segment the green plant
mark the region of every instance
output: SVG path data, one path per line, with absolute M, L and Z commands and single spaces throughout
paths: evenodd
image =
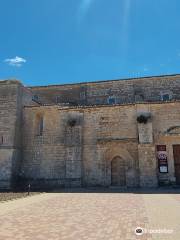
M 68 124 L 70 127 L 74 127 L 76 124 L 76 119 L 70 119 L 69 121 L 68 119 Z
M 148 120 L 149 117 L 144 115 L 141 115 L 137 117 L 137 121 L 138 123 L 142 123 L 146 124 Z

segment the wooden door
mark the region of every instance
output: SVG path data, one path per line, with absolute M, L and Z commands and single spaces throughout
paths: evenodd
M 175 171 L 176 183 L 179 184 L 180 184 L 180 145 L 173 145 L 174 162 Z
M 111 185 L 114 186 L 125 186 L 126 184 L 125 168 L 125 164 L 123 159 L 119 157 L 116 157 L 112 159 L 111 164 Z

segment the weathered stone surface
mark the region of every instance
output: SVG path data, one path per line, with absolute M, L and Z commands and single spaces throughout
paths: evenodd
M 172 75 L 174 76 L 169 76 L 151 77 L 135 79 L 107 81 L 93 82 L 82 83 L 76 84 L 56 85 L 36 87 L 32 87 L 31 89 L 34 93 L 34 94 L 39 96 L 39 100 L 44 103 L 54 104 L 67 103 L 71 105 L 77 105 L 108 104 L 110 98 L 115 98 L 115 103 L 119 104 L 121 103 L 148 102 L 161 101 L 164 94 L 169 94 L 169 99 L 180 99 L 179 93 L 180 89 L 180 75 Z
M 112 186 L 112 160 L 117 157 L 125 163 L 117 173 L 113 173 L 113 176 L 123 171 L 125 186 L 130 187 L 156 187 L 160 181 L 172 184 L 176 183 L 173 150 L 173 144 L 180 144 L 179 124 L 180 120 L 179 101 L 180 75 L 143 79 L 135 79 L 123 81 L 114 81 L 53 86 L 26 88 L 18 81 L 0 81 L 0 188 L 11 188 L 18 179 L 25 183 L 31 182 L 33 187 L 86 186 Z M 168 157 L 168 173 L 159 173 L 158 164 L 156 157 L 156 145 L 166 145 Z M 137 117 L 141 112 L 151 116 L 146 123 L 137 123 Z M 163 94 L 169 94 L 169 102 L 163 102 Z M 112 105 L 108 98 L 115 98 L 116 105 Z M 72 106 L 78 104 L 82 106 Z
M 139 166 L 140 187 L 157 187 L 157 164 L 155 152 L 155 148 L 153 145 L 149 144 L 139 144 L 138 147 Z

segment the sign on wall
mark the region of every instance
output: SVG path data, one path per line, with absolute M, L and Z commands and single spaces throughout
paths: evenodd
M 166 145 L 157 145 L 157 155 L 159 170 L 160 173 L 168 173 L 168 165 L 167 156 Z

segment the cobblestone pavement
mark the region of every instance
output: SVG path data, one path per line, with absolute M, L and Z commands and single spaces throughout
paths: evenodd
M 0 221 L 1 227 L 0 236 L 0 240 L 46 240 L 44 239 L 53 240 L 102 240 L 113 240 L 154 239 L 180 239 L 179 227 L 180 223 L 180 202 L 179 193 L 175 198 L 173 194 L 150 194 L 128 193 L 109 192 L 97 193 L 70 193 L 47 193 L 31 197 L 24 199 L 20 199 L 5 203 L 0 203 Z M 169 234 L 145 233 L 140 236 L 136 236 L 135 231 L 135 227 L 141 227 L 145 229 L 153 229 L 166 228 L 167 230 L 173 228 L 174 233 Z M 174 215 L 171 218 L 171 210 Z M 170 226 L 168 221 L 171 221 Z

